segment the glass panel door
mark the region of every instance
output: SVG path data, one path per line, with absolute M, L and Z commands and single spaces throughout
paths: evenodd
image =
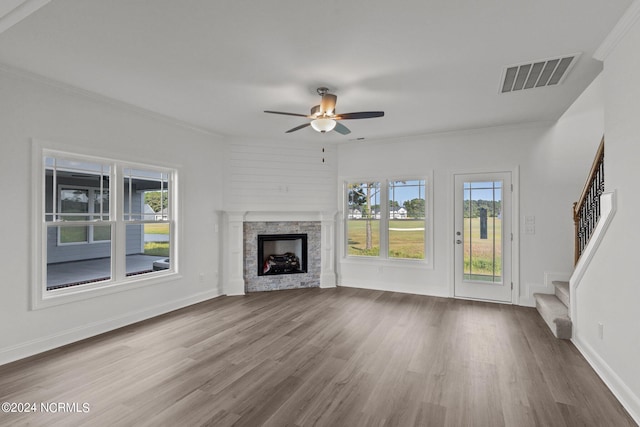
M 512 302 L 512 295 L 510 270 L 511 256 L 511 227 L 510 223 L 511 201 L 511 181 L 510 173 L 494 173 L 490 174 L 455 175 L 455 262 L 455 297 Z

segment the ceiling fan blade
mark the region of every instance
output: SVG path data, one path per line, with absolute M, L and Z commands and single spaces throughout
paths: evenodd
M 305 123 L 305 124 L 295 127 L 285 132 L 286 133 L 290 133 L 304 128 L 310 126 L 310 123 Z
M 325 93 L 322 97 L 320 107 L 320 111 L 328 115 L 331 115 L 335 113 L 335 107 L 337 100 L 337 95 Z
M 382 117 L 384 116 L 384 111 L 371 111 L 369 112 L 357 112 L 341 114 L 335 116 L 334 119 L 338 120 L 359 119 Z
M 267 113 L 285 115 L 301 117 L 310 118 L 309 116 L 304 114 L 293 113 L 274 111 L 266 110 L 263 112 Z
M 335 127 L 334 130 L 339 133 L 343 135 L 346 135 L 352 132 L 345 126 L 338 122 L 337 122 Z

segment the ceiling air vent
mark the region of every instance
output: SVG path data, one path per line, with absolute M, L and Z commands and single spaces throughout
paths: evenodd
M 562 57 L 545 59 L 524 64 L 509 66 L 504 69 L 500 91 L 504 93 L 516 91 L 560 84 L 577 61 L 580 53 Z

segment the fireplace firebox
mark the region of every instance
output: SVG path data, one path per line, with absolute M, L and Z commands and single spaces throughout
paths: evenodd
M 257 258 L 258 276 L 286 274 L 307 273 L 307 234 L 272 234 L 268 235 L 258 235 L 257 254 Z

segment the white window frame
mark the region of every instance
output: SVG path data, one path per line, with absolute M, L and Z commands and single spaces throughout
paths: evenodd
M 394 265 L 399 265 L 403 264 L 417 266 L 433 267 L 433 261 L 434 257 L 433 250 L 434 231 L 433 224 L 433 172 L 401 176 L 355 178 L 343 177 L 342 201 L 343 205 L 343 234 L 342 239 L 343 259 L 352 262 L 363 262 L 388 263 Z M 417 259 L 393 257 L 389 257 L 389 222 L 390 218 L 389 197 L 389 183 L 400 181 L 414 181 L 416 180 L 424 180 L 425 200 L 425 224 L 424 259 Z M 349 255 L 348 250 L 348 227 L 349 213 L 348 200 L 349 184 L 357 182 L 380 183 L 380 218 L 375 220 L 380 221 L 380 251 L 378 256 L 371 256 Z
M 87 299 L 179 279 L 180 253 L 178 230 L 179 230 L 179 197 L 178 184 L 179 170 L 175 167 L 167 165 L 153 165 L 110 158 L 100 154 L 84 153 L 51 143 L 33 139 L 32 144 L 32 166 L 33 170 L 32 199 L 33 242 L 32 247 L 31 309 L 38 309 Z M 111 279 L 104 281 L 51 290 L 47 290 L 47 231 L 49 227 L 55 227 L 59 222 L 45 220 L 46 194 L 45 157 L 106 164 L 111 165 L 110 180 L 110 194 L 109 219 L 100 221 L 74 221 L 72 225 L 111 225 Z M 169 175 L 168 186 L 170 197 L 167 221 L 149 220 L 124 220 L 124 181 L 123 172 L 125 168 L 163 172 Z M 163 222 L 169 223 L 170 231 L 170 268 L 138 275 L 126 276 L 126 225 Z

